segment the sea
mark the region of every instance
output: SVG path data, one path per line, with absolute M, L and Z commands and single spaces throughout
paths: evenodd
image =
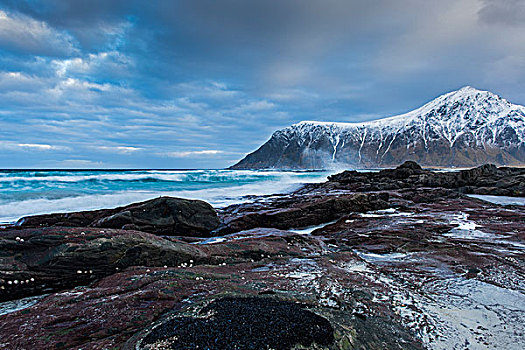
M 325 181 L 333 171 L 308 171 L 300 172 L 263 170 L 259 171 L 243 170 L 202 169 L 198 170 L 0 170 L 0 224 L 12 224 L 23 216 L 41 214 L 66 212 L 116 207 L 161 196 L 171 196 L 204 200 L 216 207 L 222 207 L 232 204 L 248 201 L 250 196 L 283 193 L 292 191 L 304 184 Z

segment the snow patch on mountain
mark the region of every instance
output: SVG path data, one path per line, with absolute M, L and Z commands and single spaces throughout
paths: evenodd
M 499 164 L 525 164 L 525 107 L 513 104 L 498 95 L 468 86 L 458 90 L 445 94 L 417 109 L 405 114 L 372 121 L 355 123 L 303 121 L 281 130 L 276 131 L 267 143 L 234 166 L 234 168 L 291 168 L 296 169 L 330 167 L 330 163 L 342 163 L 358 167 L 390 166 L 406 160 L 415 160 L 430 166 L 473 166 L 485 162 L 493 162 Z M 265 153 L 270 147 L 273 152 Z

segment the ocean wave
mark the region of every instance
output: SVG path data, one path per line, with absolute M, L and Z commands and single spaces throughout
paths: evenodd
M 17 201 L 12 197 L 6 201 L 0 201 L 0 223 L 7 223 L 14 222 L 24 216 L 51 213 L 101 209 L 121 206 L 162 196 L 170 196 L 204 200 L 217 207 L 221 207 L 246 201 L 246 196 L 271 194 L 288 192 L 298 188 L 301 184 L 311 182 L 319 182 L 326 179 L 326 174 L 321 173 L 304 176 L 291 173 L 281 173 L 269 178 L 259 177 L 258 181 L 236 185 L 234 181 L 228 186 L 212 186 L 188 189 L 182 188 L 178 190 L 108 190 L 99 193 L 89 194 L 63 192 L 59 189 L 53 189 L 51 198 L 46 197 L 46 192 L 39 192 L 39 198 L 29 198 L 26 193 L 20 193 L 20 197 Z M 246 176 L 237 174 L 231 174 L 235 176 Z M 60 196 L 61 192 L 64 196 Z
M 226 170 L 194 170 L 190 171 L 137 171 L 122 173 L 105 173 L 93 172 L 80 175 L 74 172 L 54 175 L 38 176 L 40 173 L 29 172 L 22 175 L 18 173 L 2 173 L 0 176 L 0 183 L 27 182 L 63 182 L 67 183 L 82 182 L 124 181 L 134 182 L 132 181 L 153 182 L 159 181 L 172 182 L 186 182 L 190 181 L 199 182 L 208 182 L 213 183 L 218 182 L 253 181 L 262 180 L 268 178 L 279 178 L 291 175 L 298 177 L 307 177 L 311 175 L 310 173 L 299 173 L 274 171 Z

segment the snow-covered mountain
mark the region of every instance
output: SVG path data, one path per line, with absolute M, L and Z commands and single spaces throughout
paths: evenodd
M 417 109 L 402 115 L 361 123 L 344 123 L 304 121 L 275 132 L 265 144 L 233 166 L 234 169 L 258 169 L 265 168 L 288 169 L 315 169 L 342 166 L 362 168 L 390 167 L 411 159 L 425 166 L 444 167 L 468 167 L 488 163 L 494 163 L 500 165 L 525 165 L 525 107 L 514 104 L 488 91 L 481 91 L 468 86 L 459 90 L 445 94 Z

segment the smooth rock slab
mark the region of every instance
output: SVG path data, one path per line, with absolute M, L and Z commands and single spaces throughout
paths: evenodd
M 223 211 L 224 226 L 220 227 L 217 231 L 221 234 L 226 234 L 260 227 L 267 228 L 275 228 L 283 230 L 293 228 L 304 228 L 324 224 L 337 219 L 351 212 L 366 212 L 372 210 L 386 209 L 390 207 L 388 193 L 361 193 L 357 194 L 342 196 L 330 196 L 318 198 L 309 198 L 305 196 L 298 199 L 287 201 L 285 200 L 275 206 L 269 204 L 265 210 L 254 211 L 250 211 L 243 213 L 235 211 L 235 206 L 231 206 Z M 233 209 L 233 216 L 229 211 Z

